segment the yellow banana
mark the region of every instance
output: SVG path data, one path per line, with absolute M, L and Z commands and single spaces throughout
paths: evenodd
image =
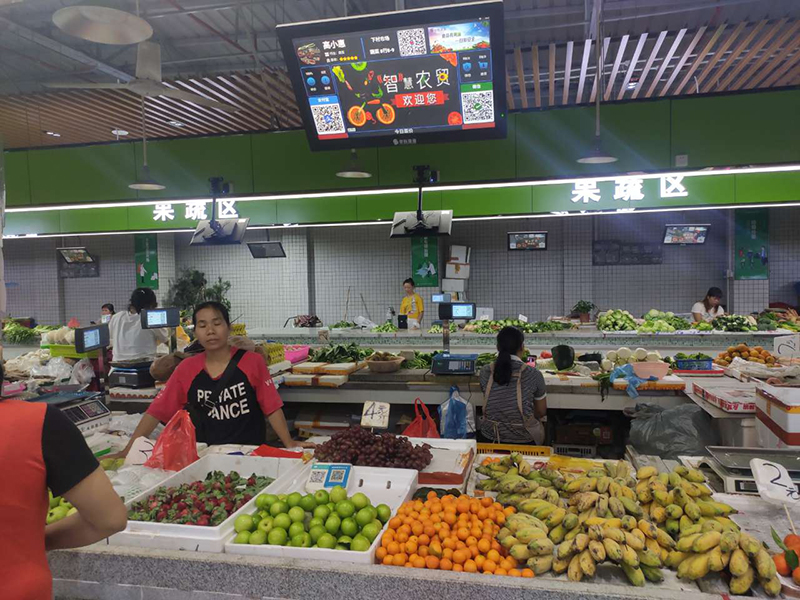
M 596 570 L 596 565 L 595 561 L 592 557 L 590 552 L 587 547 L 579 556 L 579 563 L 581 570 L 585 576 L 590 577 L 594 577 Z
M 621 546 L 622 554 L 621 559 L 622 563 L 634 568 L 638 568 L 639 564 L 639 559 L 637 553 L 634 549 L 627 545 Z
M 692 544 L 692 551 L 696 553 L 703 553 L 708 551 L 719 545 L 721 538 L 721 534 L 716 531 L 711 531 L 706 533 L 702 533 Z
M 651 466 L 640 467 L 636 474 L 637 479 L 641 480 L 650 478 L 658 475 L 658 468 Z
M 567 558 L 559 558 L 553 559 L 552 564 L 552 570 L 556 575 L 566 572 L 569 566 L 571 560 L 568 556 Z M 536 557 L 542 559 L 547 557 Z
M 542 575 L 550 571 L 554 563 L 553 555 L 547 556 L 540 556 L 529 558 L 526 563 L 526 566 L 532 570 L 536 576 Z
M 639 587 L 644 586 L 645 582 L 645 577 L 642 569 L 637 567 L 635 568 L 623 562 L 622 568 L 627 578 L 628 578 L 632 585 Z
M 717 572 L 721 572 L 724 568 L 723 560 L 722 556 L 722 552 L 719 546 L 717 546 L 711 550 L 709 554 L 708 566 L 710 571 Z
M 749 591 L 753 583 L 755 575 L 754 569 L 748 564 L 746 571 L 740 576 L 736 576 L 731 579 L 729 586 L 731 593 L 738 595 L 744 595 Z
M 656 538 L 657 543 L 664 548 L 668 549 L 672 549 L 675 547 L 676 543 L 666 530 L 657 529 Z
M 683 552 L 690 552 L 694 543 L 702 534 L 700 533 L 696 533 L 679 539 L 676 545 L 676 550 Z
M 741 532 L 739 539 L 739 544 L 741 548 L 750 559 L 755 558 L 762 546 L 760 542 L 748 534 Z
M 606 553 L 607 558 L 615 562 L 620 562 L 622 558 L 622 551 L 621 546 L 617 542 L 610 538 L 604 538 L 602 543 Z
M 588 547 L 588 550 L 594 560 L 598 563 L 603 562 L 606 558 L 606 552 L 605 547 L 602 541 L 594 540 L 590 540 Z
M 626 542 L 626 532 L 620 529 L 606 527 L 602 529 L 602 539 L 611 539 L 621 544 Z
M 683 561 L 692 556 L 690 553 L 674 551 L 670 551 L 664 565 L 672 569 L 677 569 L 678 567 Z
M 770 596 L 774 597 L 780 594 L 782 587 L 781 583 L 777 576 L 772 577 L 768 579 L 761 579 L 762 586 L 765 592 Z
M 578 552 L 581 552 L 587 548 L 590 540 L 588 534 L 581 533 L 576 536 L 575 541 L 575 547 Z
M 580 582 L 583 576 L 583 572 L 580 565 L 580 555 L 575 555 L 571 560 L 569 564 L 567 572 L 569 580 L 576 582 Z
M 753 563 L 756 569 L 758 576 L 762 581 L 771 579 L 777 575 L 775 564 L 768 552 L 762 547 L 758 552 L 753 559 Z
M 638 523 L 638 529 L 647 537 L 651 539 L 657 539 L 657 527 L 651 522 L 644 519 L 640 519 Z
M 744 551 L 739 548 L 737 548 L 732 552 L 728 567 L 731 573 L 735 577 L 740 577 L 746 574 L 747 571 L 750 567 L 750 562 Z

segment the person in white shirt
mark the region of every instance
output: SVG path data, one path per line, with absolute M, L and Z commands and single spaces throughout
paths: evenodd
M 695 323 L 705 322 L 709 322 L 718 317 L 725 314 L 725 312 L 721 305 L 721 299 L 723 295 L 722 290 L 717 287 L 711 287 L 708 291 L 704 300 L 700 302 L 695 303 L 691 310 Z
M 157 307 L 157 299 L 152 289 L 146 288 L 137 288 L 131 295 L 128 311 L 115 313 L 109 322 L 110 339 L 113 353 L 113 361 L 118 362 L 132 361 L 137 359 L 150 360 L 155 358 L 158 345 L 168 341 L 168 329 L 142 329 L 140 312 L 144 309 L 153 309 Z

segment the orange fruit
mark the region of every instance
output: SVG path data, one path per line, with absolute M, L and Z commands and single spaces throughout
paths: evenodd
M 506 515 L 501 512 L 500 512 L 496 514 L 495 520 L 496 524 L 500 525 L 504 525 L 506 520 Z
M 456 550 L 456 539 L 452 538 L 453 537 L 448 537 L 442 542 L 445 549 Z
M 478 540 L 476 536 L 472 535 L 471 535 L 465 540 L 464 540 L 466 544 L 468 547 L 473 546 L 477 546 L 477 542 Z
M 390 520 L 388 524 L 389 529 L 394 530 L 398 529 L 403 523 L 401 518 L 397 516 L 396 516 L 391 519 Z
M 479 554 L 478 556 L 474 557 L 474 561 L 475 561 L 477 565 L 479 570 L 482 570 L 483 566 L 484 563 L 486 559 L 483 555 Z
M 499 563 L 499 567 L 506 571 L 513 569 L 515 565 L 507 558 L 505 558 Z
M 457 522 L 457 518 L 455 512 L 451 511 L 445 510 L 443 518 L 443 521 L 447 524 L 451 526 Z
M 453 559 L 452 559 L 455 564 L 462 565 L 468 560 L 469 556 L 469 552 L 465 550 L 456 550 L 453 555 Z
M 403 524 L 399 529 L 398 527 L 397 533 L 404 533 L 408 535 L 412 534 L 411 533 L 411 529 L 410 525 L 406 524 Z
M 490 507 L 493 503 L 493 501 L 491 497 L 483 497 L 480 501 L 481 505 L 486 508 Z
M 412 561 L 413 568 L 425 568 L 426 566 L 426 559 L 418 556 Z
M 502 559 L 498 551 L 494 549 L 491 549 L 486 555 L 487 559 L 493 562 L 493 563 L 497 563 L 502 560 Z
M 480 553 L 476 545 L 470 545 L 472 546 L 468 546 L 468 550 L 470 553 L 472 558 L 473 558 L 477 557 Z
M 428 569 L 438 569 L 440 565 L 440 560 L 436 557 L 428 555 L 425 559 L 425 564 Z
M 395 540 L 399 542 L 399 543 L 403 543 L 407 541 L 408 541 L 409 537 L 408 533 L 404 532 L 399 532 Z
M 515 568 L 513 568 L 508 571 L 508 575 L 512 577 L 521 577 L 522 575 L 521 571 Z
M 470 530 L 470 535 L 475 538 L 479 538 L 483 535 L 483 531 L 480 527 L 476 526 Z
M 412 519 L 417 520 L 419 520 L 420 516 L 420 514 L 417 510 L 413 510 L 409 515 Z
M 483 564 L 483 573 L 494 573 L 497 568 L 496 562 L 492 560 L 487 558 Z
M 516 508 L 513 506 L 508 506 L 503 511 L 506 516 L 509 516 L 515 513 L 516 513 Z
M 419 546 L 418 550 L 418 554 L 423 558 L 428 556 L 429 554 L 429 550 L 428 546 Z
M 414 535 L 418 536 L 424 533 L 424 528 L 421 522 L 417 521 L 415 521 L 411 526 L 411 530 Z
M 433 534 L 426 534 L 428 533 L 423 534 L 418 537 L 418 541 L 419 545 L 424 546 L 425 546 L 429 545 L 431 541 L 431 537 L 435 536 L 435 532 L 431 533 Z
M 467 547 L 464 541 L 457 541 L 456 544 L 456 548 L 457 550 L 466 549 Z
M 800 536 L 793 534 L 788 534 L 784 539 L 784 544 L 787 548 L 794 549 L 795 546 L 800 546 Z
M 379 547 L 376 551 L 376 559 L 380 562 L 382 562 L 384 557 L 388 554 L 385 547 Z
M 464 567 L 464 571 L 470 573 L 476 573 L 478 572 L 478 568 L 475 562 L 476 561 L 474 561 L 470 559 L 465 562 Z
M 777 572 L 783 576 L 790 576 L 791 571 L 786 560 L 785 553 L 780 553 L 782 554 L 773 555 L 773 560 L 775 563 Z
M 389 543 L 386 549 L 387 549 L 387 553 L 390 555 L 395 555 L 399 553 L 400 551 L 399 543 L 394 541 Z
M 406 561 L 406 557 L 405 554 L 401 554 L 399 553 L 395 555 L 394 555 L 392 563 L 395 566 L 401 566 L 405 565 Z
M 491 542 L 492 549 L 497 551 L 499 552 L 502 547 L 496 539 L 492 539 Z
M 440 562 L 438 567 L 442 570 L 444 570 L 448 571 L 453 569 L 453 564 L 451 560 L 447 558 L 443 558 Z
M 460 564 L 454 564 L 452 568 L 453 571 L 456 572 L 463 572 L 463 566 Z
M 531 569 L 527 568 L 524 568 L 521 572 L 523 578 L 532 578 L 536 575 L 534 573 Z
M 405 551 L 410 554 L 414 554 L 416 553 L 418 549 L 418 544 L 415 542 L 409 541 L 405 543 Z
M 459 514 L 467 514 L 469 511 L 469 502 L 459 500 L 458 504 L 456 505 L 456 509 Z
M 457 530 L 457 536 L 459 540 L 464 541 L 470 536 L 470 532 L 466 527 L 462 527 Z
M 793 582 L 797 585 L 800 585 L 800 566 L 799 566 L 793 570 L 792 574 L 792 578 Z
M 438 494 L 434 491 L 429 491 L 426 497 L 429 501 L 430 500 L 438 499 Z
M 486 508 L 482 507 L 478 510 L 477 515 L 477 517 L 482 521 L 486 520 L 488 517 L 488 512 Z
M 508 575 L 508 571 L 506 569 L 499 567 L 494 571 L 494 574 L 499 576 L 501 575 L 506 576 L 504 575 Z
M 489 539 L 482 538 L 478 541 L 477 546 L 481 554 L 487 554 L 491 549 L 491 543 Z
M 387 554 L 383 559 L 382 562 L 383 565 L 389 565 L 389 566 L 393 564 L 393 556 Z

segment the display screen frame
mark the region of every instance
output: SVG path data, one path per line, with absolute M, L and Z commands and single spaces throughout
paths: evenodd
M 144 329 L 158 329 L 170 327 L 177 327 L 180 323 L 180 310 L 177 308 L 157 308 L 155 309 L 145 309 L 141 311 L 141 327 Z M 150 315 L 156 313 L 163 314 L 165 318 L 165 324 L 150 324 Z
M 69 265 L 79 264 L 88 264 L 96 262 L 86 247 L 63 247 L 61 248 L 56 248 L 63 261 Z
M 522 251 L 546 251 L 548 243 L 548 231 L 516 231 L 514 232 L 507 232 L 507 250 L 511 252 Z M 529 234 L 544 235 L 544 247 L 542 248 L 533 247 L 521 248 L 518 247 L 512 248 L 512 236 L 521 235 L 531 235 Z
M 75 344 L 76 352 L 80 353 L 84 353 L 103 348 L 108 347 L 110 342 L 110 335 L 108 325 L 106 323 L 78 329 L 75 332 Z
M 438 315 L 440 320 L 461 320 L 470 321 L 476 318 L 477 311 L 475 303 L 461 302 L 446 302 L 438 304 Z M 465 309 L 468 314 L 464 315 Z
M 666 224 L 662 241 L 664 245 L 692 246 L 697 245 L 703 245 L 707 242 L 711 226 L 710 224 Z M 705 234 L 702 241 L 667 241 L 667 238 L 670 233 L 670 228 L 690 228 L 688 227 L 705 228 Z
M 504 6 L 502 0 L 488 1 L 374 14 L 299 23 L 281 24 L 276 27 L 276 32 L 296 97 L 311 151 L 337 150 L 372 147 L 501 139 L 507 136 L 507 111 L 505 77 L 505 51 Z M 293 40 L 329 36 L 345 36 L 356 33 L 378 32 L 387 30 L 425 25 L 428 26 L 466 21 L 489 17 L 493 97 L 494 101 L 494 126 L 469 129 L 440 130 L 429 132 L 419 130 L 409 134 L 388 133 L 384 135 L 366 135 L 320 140 L 317 134 L 302 74 L 302 67 L 294 48 Z

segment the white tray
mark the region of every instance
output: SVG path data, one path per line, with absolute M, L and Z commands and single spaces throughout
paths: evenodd
M 232 532 L 235 518 L 254 502 L 254 498 L 250 503 L 241 508 L 216 527 L 208 527 L 180 524 L 129 521 L 125 530 L 108 538 L 108 543 L 114 545 L 125 545 L 175 550 L 185 550 L 209 552 L 222 552 L 225 538 Z M 303 469 L 302 461 L 295 459 L 221 455 L 207 455 L 126 503 L 126 507 L 130 508 L 133 503 L 148 496 L 159 487 L 171 487 L 204 479 L 210 471 L 221 471 L 227 473 L 235 470 L 241 475 L 247 477 L 253 473 L 262 476 L 275 478 L 274 482 L 264 489 L 271 491 L 281 488 L 281 479 L 293 478 L 295 473 Z
M 355 466 L 351 474 L 347 490 L 349 496 L 361 491 L 369 498 L 373 505 L 386 504 L 390 507 L 393 515 L 402 504 L 411 498 L 417 486 L 417 471 L 406 469 L 389 469 Z M 313 559 L 319 564 L 325 561 L 371 564 L 375 562 L 375 554 L 386 526 L 386 524 L 367 551 L 362 552 L 316 548 L 304 548 L 284 546 L 237 544 L 233 543 L 234 532 L 226 536 L 225 553 L 257 556 L 271 556 L 301 559 Z M 283 478 L 270 486 L 270 493 L 289 493 L 296 492 L 306 493 L 305 486 L 311 471 L 310 463 L 291 477 Z M 241 509 L 248 514 L 255 509 L 255 498 Z

